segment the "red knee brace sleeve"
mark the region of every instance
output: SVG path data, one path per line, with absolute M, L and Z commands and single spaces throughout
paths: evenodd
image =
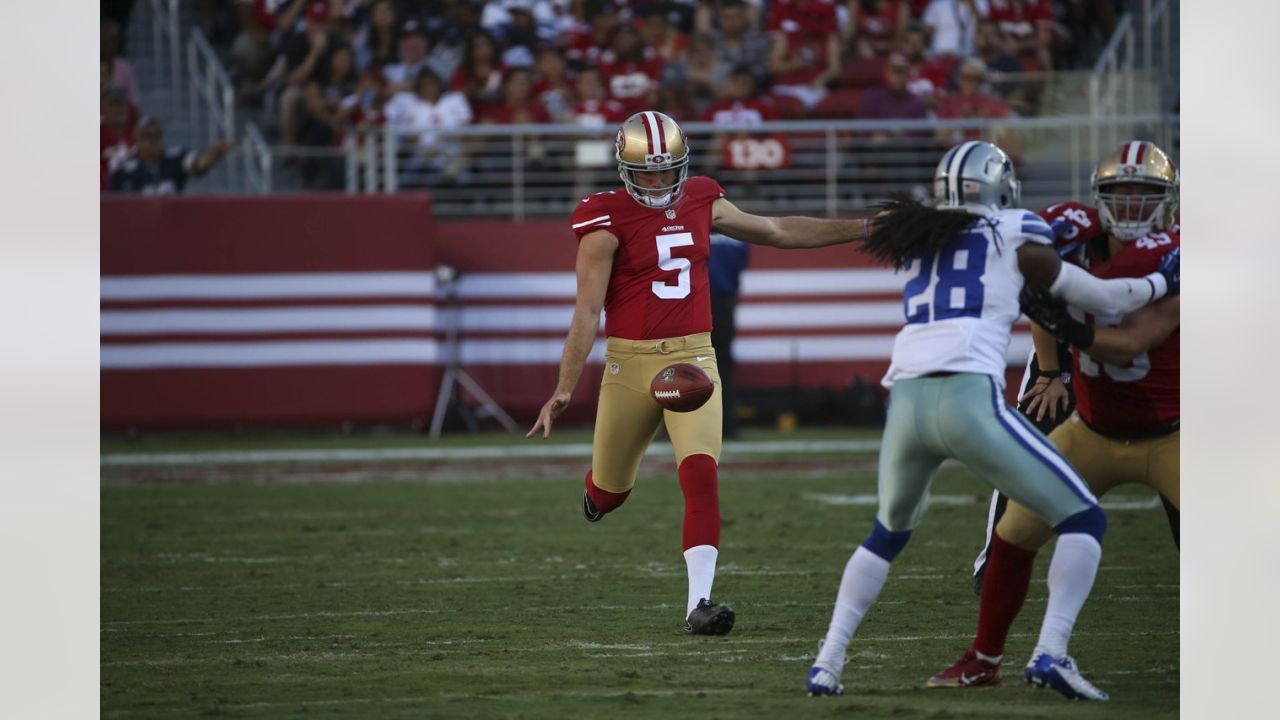
M 720 532 L 720 515 L 718 503 L 718 475 L 716 462 L 709 456 L 702 454 L 687 456 L 678 469 L 679 480 L 685 499 L 685 512 L 683 528 L 683 546 L 684 550 L 701 545 L 718 547 Z

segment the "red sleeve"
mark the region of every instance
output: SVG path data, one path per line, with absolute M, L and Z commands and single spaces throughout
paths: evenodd
M 608 229 L 616 235 L 612 228 L 612 215 L 611 204 L 607 199 L 612 197 L 609 192 L 588 195 L 576 206 L 571 216 L 571 226 L 578 241 L 588 234 L 599 229 Z
M 1043 209 L 1038 213 L 1055 231 L 1055 249 L 1061 254 L 1069 253 L 1102 233 L 1102 227 L 1096 208 L 1073 202 L 1065 202 L 1051 205 Z

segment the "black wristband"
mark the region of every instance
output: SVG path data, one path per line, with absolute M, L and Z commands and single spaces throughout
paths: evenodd
M 1095 337 L 1095 330 L 1092 326 L 1072 320 L 1068 320 L 1062 327 L 1060 337 L 1067 342 L 1076 347 L 1082 349 L 1087 349 L 1093 344 Z

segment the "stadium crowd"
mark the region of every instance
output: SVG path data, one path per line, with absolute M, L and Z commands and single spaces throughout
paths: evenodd
M 353 129 L 385 125 L 417 134 L 417 162 L 429 183 L 465 179 L 467 149 L 437 142 L 435 131 L 473 124 L 573 123 L 591 127 L 612 126 L 640 108 L 658 108 L 677 120 L 741 124 L 776 119 L 825 118 L 993 118 L 1037 113 L 1038 73 L 1084 66 L 1111 33 L 1124 0 L 635 0 L 198 0 L 194 10 L 228 63 L 243 107 L 260 109 L 270 138 L 286 147 L 333 147 Z M 312 185 L 332 183 L 330 173 L 312 173 Z M 949 132 L 937 140 L 948 144 L 960 138 Z

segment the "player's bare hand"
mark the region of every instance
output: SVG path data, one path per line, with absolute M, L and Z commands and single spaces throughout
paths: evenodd
M 1024 395 L 1024 400 L 1030 398 L 1026 412 L 1029 417 L 1033 417 L 1037 423 L 1042 421 L 1046 412 L 1051 420 L 1056 420 L 1059 407 L 1065 412 L 1069 402 L 1069 395 L 1065 384 L 1057 377 L 1039 379 Z
M 563 391 L 554 395 L 544 404 L 534 425 L 526 435 L 526 438 L 532 438 L 541 428 L 543 439 L 549 437 L 553 423 L 564 411 L 569 405 L 571 394 Z

